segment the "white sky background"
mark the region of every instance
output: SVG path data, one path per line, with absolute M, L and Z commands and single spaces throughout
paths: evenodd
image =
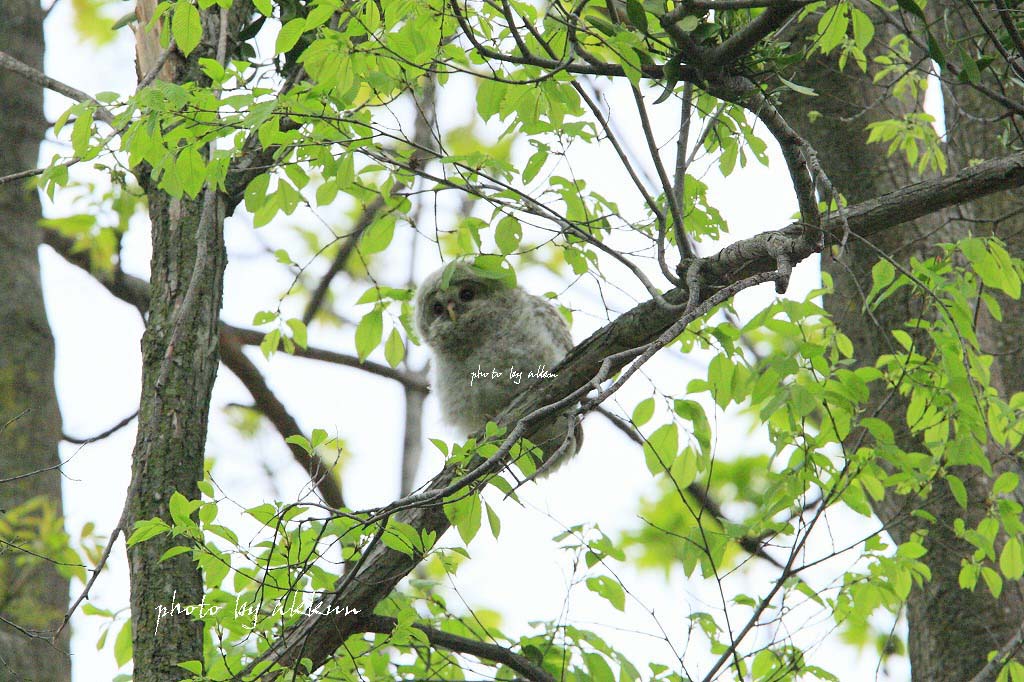
M 528 633 L 530 621 L 560 618 L 594 630 L 641 665 L 648 659 L 670 663 L 648 610 L 652 608 L 686 661 L 688 673 L 699 677 L 709 662 L 697 656 L 707 648 L 702 641 L 684 652 L 689 613 L 721 610 L 714 581 L 688 580 L 678 569 L 670 577 L 612 564 L 616 574 L 644 606 L 630 605 L 624 615 L 576 584 L 571 556 L 549 540 L 566 526 L 597 522 L 606 533 L 640 526 L 635 501 L 655 490 L 639 449 L 596 415 L 587 419 L 585 448 L 577 458 L 547 480 L 519 491 L 526 508 L 489 498 L 503 519 L 500 541 L 494 541 L 484 523 L 455 582 L 467 604 L 502 611 L 507 634 Z M 136 409 L 140 387 L 142 322 L 134 309 L 111 296 L 89 276 L 44 247 L 41 253 L 47 307 L 57 343 L 57 385 L 66 434 L 90 437 Z M 345 494 L 352 509 L 383 504 L 397 496 L 402 416 L 401 391 L 395 383 L 357 371 L 278 354 L 267 364 L 256 348 L 249 352 L 307 433 L 317 426 L 346 438 L 354 457 L 345 474 Z M 295 499 L 307 481 L 278 436 L 269 429 L 257 441 L 242 440 L 228 423 L 222 407 L 231 401 L 249 403 L 247 391 L 222 367 L 214 393 L 208 451 L 217 460 L 214 479 L 239 505 L 252 506 L 271 499 Z M 110 531 L 120 513 L 128 482 L 135 423 L 106 440 L 83 447 L 63 445 L 68 530 L 74 538 L 83 524 L 93 520 L 102 534 Z M 255 232 L 241 212 L 226 227 L 229 253 L 223 320 L 248 327 L 256 311 L 273 308 L 292 278 L 263 251 L 263 242 L 287 246 L 286 227 L 311 218 L 297 212 Z M 754 162 L 724 181 L 715 169 L 704 177 L 732 231 L 718 244 L 701 246 L 706 255 L 730 241 L 787 225 L 796 205 L 784 166 L 773 148 L 773 166 L 767 170 Z M 87 92 L 132 92 L 136 83 L 132 37 L 123 29 L 114 45 L 100 50 L 79 44 L 70 26 L 69 2 L 61 2 L 47 21 L 47 74 Z M 627 416 L 637 401 L 649 394 L 653 376 L 661 390 L 682 394 L 689 379 L 705 375 L 701 363 L 671 358 L 663 353 L 615 396 Z M 104 651 L 95 650 L 102 619 L 79 614 L 72 620 L 75 680 L 104 680 L 117 674 L 112 654 L 113 632 Z M 571 161 L 579 174 L 598 167 L 602 172 L 585 176 L 589 186 L 625 206 L 638 206 L 636 193 L 609 150 L 576 145 Z M 904 679 L 908 671 L 901 661 L 883 675 L 871 650 L 864 657 L 833 640 L 812 651 L 807 662 L 822 665 L 845 680 Z M 587 278 L 560 297 L 576 311 L 573 336 L 579 342 L 601 325 L 605 310 Z M 90 599 L 108 610 L 128 606 L 128 579 L 122 539 Z M 746 421 L 733 423 L 709 411 L 719 458 L 766 448 L 764 436 L 751 437 Z M 759 596 L 767 592 L 778 570 L 754 559 L 725 582 L 728 590 Z M 836 546 L 845 546 L 873 532 L 878 524 L 841 509 L 829 513 L 829 531 Z M 149 228 L 140 219 L 125 239 L 125 271 L 148 278 Z M 409 230 L 398 227 L 393 269 L 376 268 L 373 273 L 384 283 L 403 286 Z M 828 618 L 809 623 L 806 616 L 787 623 L 807 629 L 789 633 L 806 645 L 834 635 Z M 352 329 L 328 330 L 313 325 L 310 344 L 341 350 L 351 349 Z M 738 295 L 735 307 L 746 317 L 759 310 L 776 295 L 770 283 Z M 817 264 L 807 261 L 796 268 L 788 296 L 799 299 L 818 284 Z M 811 585 L 824 586 L 855 561 L 852 552 L 806 575 Z M 521 284 L 533 292 L 563 291 L 564 284 L 537 270 L 520 271 Z M 452 440 L 458 435 L 442 425 L 433 399 L 427 403 L 425 434 Z M 604 262 L 605 273 L 639 299 L 644 291 L 623 267 Z M 428 442 L 418 478 L 424 481 L 440 469 L 441 459 Z M 442 113 L 463 122 L 470 108 L 442 92 Z M 437 254 L 420 244 L 417 279 L 439 265 Z M 363 292 L 340 275 L 332 290 L 347 299 Z M 47 116 L 53 121 L 69 102 L 47 92 Z M 616 313 L 633 306 L 632 298 L 605 289 Z M 634 124 L 631 103 L 616 103 L 624 133 Z M 672 127 L 679 109 L 667 103 L 651 110 Z M 811 555 L 831 552 L 829 533 L 818 532 Z M 743 649 L 787 634 L 766 628 Z M 47 216 L 67 215 L 73 207 L 43 202 Z M 299 316 L 303 302 L 287 300 L 285 316 Z M 734 630 L 750 612 L 732 607 Z M 460 597 L 451 592 L 448 605 L 458 609 Z M 640 136 L 635 134 L 634 149 L 644 152 Z M 420 364 L 426 355 L 418 348 L 413 355 Z M 56 147 L 50 145 L 41 158 L 48 159 Z M 646 430 L 662 423 L 656 415 Z

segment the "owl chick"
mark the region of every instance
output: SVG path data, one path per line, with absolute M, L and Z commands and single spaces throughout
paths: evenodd
M 434 352 L 435 386 L 446 419 L 468 435 L 482 428 L 509 404 L 519 392 L 551 377 L 550 370 L 573 346 L 569 329 L 563 317 L 545 300 L 496 279 L 484 276 L 465 261 L 457 261 L 434 272 L 423 281 L 417 293 L 415 321 L 419 334 Z M 544 462 L 538 473 L 545 475 L 576 453 L 582 443 L 582 431 L 569 427 L 566 417 L 537 432 L 530 440 L 555 457 Z

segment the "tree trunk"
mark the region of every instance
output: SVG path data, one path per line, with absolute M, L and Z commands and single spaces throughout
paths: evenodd
M 128 533 L 136 522 L 158 517 L 171 522 L 169 502 L 175 492 L 190 500 L 199 498 L 198 481 L 202 480 L 210 400 L 218 365 L 219 318 L 226 258 L 223 234 L 224 213 L 220 199 L 210 196 L 207 219 L 203 219 L 205 188 L 196 199 L 171 197 L 139 170 L 148 197 L 153 249 L 148 316 L 143 341 L 143 383 L 127 513 Z M 186 614 L 171 612 L 158 619 L 158 609 L 199 604 L 203 598 L 203 578 L 188 552 L 160 563 L 164 552 L 188 541 L 163 535 L 129 547 L 133 633 L 134 679 L 138 682 L 178 680 L 185 674 L 177 663 L 203 660 L 203 625 Z M 203 13 L 203 41 L 185 60 L 178 54 L 161 73 L 178 83 L 210 83 L 198 66 L 199 59 L 216 57 L 221 15 L 216 6 Z M 233 2 L 226 36 L 235 36 L 245 18 L 254 11 L 250 2 Z
M 919 589 L 915 588 L 908 599 L 909 651 L 914 680 L 924 682 L 962 682 L 970 679 L 986 665 L 988 653 L 1003 646 L 1019 628 L 1024 599 L 1019 584 L 1007 583 L 997 601 L 981 583 L 973 592 L 959 588 L 960 560 L 971 555 L 974 548 L 954 535 L 953 520 L 963 518 L 970 529 L 986 516 L 993 480 L 975 467 L 949 467 L 967 485 L 968 510 L 959 507 L 942 481 L 920 496 L 889 493 L 874 509 L 894 540 L 901 543 L 922 532 L 932 579 Z M 795 78 L 798 83 L 815 88 L 818 98 L 790 96 L 784 104 L 784 116 L 818 150 L 823 167 L 838 190 L 854 203 L 921 179 L 901 153 L 886 157 L 887 144 L 866 144 L 868 122 L 898 117 L 905 111 L 920 110 L 920 102 L 895 100 L 888 80 L 872 84 L 873 64 L 865 76 L 852 63 L 840 74 L 833 57 L 811 60 Z M 869 315 L 861 313 L 864 295 L 871 289 L 871 269 L 883 253 L 902 263 L 937 254 L 936 245 L 970 235 L 971 225 L 955 218 L 967 209 L 959 207 L 871 237 L 870 242 L 852 236 L 842 255 L 834 261 L 823 259 L 823 268 L 832 275 L 836 291 L 825 303 L 839 328 L 854 342 L 859 364 L 873 365 L 881 354 L 896 351 L 891 331 L 921 315 L 926 301 L 906 287 Z M 864 414 L 881 417 L 895 430 L 899 447 L 907 451 L 928 452 L 906 427 L 907 400 L 878 388 Z M 960 126 L 951 146 L 977 150 L 985 158 L 994 158 L 1006 152 L 980 142 L 994 136 L 990 127 Z M 1000 351 L 999 325 L 982 325 L 979 334 L 984 352 Z M 893 28 L 879 23 L 873 46 L 882 51 Z M 995 475 L 1015 465 L 991 452 Z M 1004 309 L 1012 319 L 1020 319 L 1021 303 L 1004 300 Z M 1000 206 L 1008 200 L 1005 193 L 982 199 L 980 206 Z M 932 524 L 910 514 L 920 507 L 937 518 Z M 1005 399 L 1022 387 L 1000 385 L 1000 393 Z M 823 114 L 812 123 L 808 115 L 813 109 Z M 1013 334 L 1019 351 L 1020 330 Z M 1021 383 L 1019 370 L 1012 381 Z M 993 375 L 1006 375 L 994 368 Z
M 43 304 L 38 259 L 40 206 L 36 191 L 19 182 L 0 186 L 0 365 L 0 511 L 4 523 L 25 534 L 21 540 L 38 534 L 45 523 L 52 533 L 63 533 L 58 447 L 62 426 L 53 383 L 54 345 Z M 47 639 L 61 623 L 68 604 L 68 583 L 49 562 L 8 546 L 0 551 L 0 673 L 0 679 L 33 680 L 60 682 L 71 679 L 67 632 L 53 645 Z M 43 89 L 7 71 L 0 71 L 0 176 L 36 166 L 46 124 L 42 109 Z M 0 28 L 0 49 L 41 71 L 43 60 L 42 13 L 37 0 L 5 0 Z M 39 505 L 23 515 L 14 508 L 34 499 Z M 40 634 L 40 638 L 31 638 L 6 623 Z M 1 531 L 5 543 L 20 540 Z M 47 551 L 27 540 L 29 548 Z

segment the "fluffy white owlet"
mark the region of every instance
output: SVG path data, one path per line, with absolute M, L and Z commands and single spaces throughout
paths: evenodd
M 468 435 L 482 428 L 509 404 L 517 394 L 552 378 L 550 370 L 573 346 L 568 325 L 555 308 L 543 299 L 491 277 L 486 277 L 466 262 L 457 261 L 429 275 L 419 287 L 416 303 L 416 324 L 418 332 L 434 352 L 435 386 L 446 419 Z M 577 452 L 582 442 L 582 431 L 569 425 L 563 417 L 533 436 L 530 440 L 555 457 L 541 466 L 540 474 L 544 476 Z

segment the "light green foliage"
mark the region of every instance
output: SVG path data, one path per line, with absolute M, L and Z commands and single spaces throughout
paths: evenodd
M 173 0 L 156 10 L 182 54 L 194 56 L 199 77 L 182 85 L 157 80 L 134 94 L 98 97 L 115 114 L 116 150 L 94 104 L 74 104 L 56 121 L 54 133 L 81 160 L 106 163 L 109 153 L 174 199 L 197 199 L 207 190 L 230 191 L 230 165 L 254 148 L 268 152 L 239 197 L 277 264 L 293 277 L 287 292 L 253 310 L 264 356 L 306 348 L 318 325 L 341 326 L 349 354 L 405 370 L 413 353 L 412 290 L 378 275 L 404 252 L 413 229 L 442 257 L 471 256 L 478 273 L 511 286 L 526 266 L 615 284 L 602 248 L 618 250 L 675 241 L 668 195 L 641 178 L 652 199 L 598 190 L 601 171 L 571 162 L 577 149 L 607 149 L 609 132 L 588 108 L 584 93 L 620 128 L 637 126 L 603 102 L 604 88 L 636 86 L 651 110 L 678 118 L 682 45 L 660 23 L 672 5 L 654 0 L 626 0 L 625 20 L 611 21 L 604 2 L 586 3 L 578 17 L 530 2 L 462 3 L 462 25 L 446 0 L 253 0 L 257 13 L 239 33 L 276 53 L 256 60 L 253 46 L 221 65 L 201 45 L 204 14 L 230 2 Z M 877 614 L 897 617 L 910 591 L 930 579 L 926 531 L 897 546 L 879 533 L 835 539 L 823 557 L 808 550 L 836 514 L 871 516 L 874 503 L 893 493 L 915 500 L 947 492 L 961 509 L 983 509 L 980 522 L 958 520 L 954 530 L 972 550 L 962 563 L 960 586 L 994 593 L 1024 574 L 1024 535 L 1017 477 L 992 471 L 985 447 L 1018 448 L 1024 435 L 1024 394 L 1001 399 L 990 387 L 990 361 L 974 333 L 977 304 L 1000 320 L 1000 300 L 1020 298 L 1023 268 L 996 239 L 964 239 L 905 265 L 879 260 L 859 311 L 868 315 L 898 296 L 924 301 L 920 316 L 892 332 L 875 367 L 855 364 L 853 345 L 822 308 L 830 283 L 801 300 L 776 299 L 743 323 L 712 310 L 665 349 L 707 362 L 696 378 L 669 396 L 653 391 L 626 407 L 645 443 L 623 456 L 651 475 L 650 493 L 636 505 L 642 522 L 616 534 L 577 522 L 556 538 L 572 567 L 571 595 L 597 603 L 608 622 L 639 608 L 620 569 L 624 561 L 721 591 L 721 607 L 692 604 L 686 616 L 688 656 L 727 657 L 737 678 L 756 680 L 838 679 L 788 638 L 729 651 L 739 627 L 731 614 L 781 620 L 793 601 L 835 621 L 850 645 L 876 646 L 883 657 L 902 650 L 902 641 L 878 629 Z M 499 614 L 445 598 L 485 521 L 494 539 L 513 521 L 499 516 L 499 495 L 518 501 L 513 475 L 504 472 L 437 500 L 456 532 L 440 537 L 390 515 L 271 502 L 247 508 L 245 525 L 226 522 L 228 500 L 207 480 L 200 501 L 176 495 L 169 501 L 171 522 L 149 519 L 131 528 L 130 545 L 169 533 L 180 542 L 164 556 L 189 555 L 203 571 L 206 599 L 206 659 L 181 664 L 199 679 L 227 679 L 301 618 L 309 595 L 332 588 L 370 549 L 418 561 L 423 569 L 380 602 L 375 614 L 396 619 L 392 633 L 353 635 L 317 674 L 325 679 L 464 679 L 470 675 L 508 679 L 518 675 L 501 663 L 477 663 L 437 654 L 418 625 L 508 647 L 561 680 L 683 680 L 676 657 L 634 663 L 615 643 L 560 617 L 505 634 Z M 806 6 L 800 17 L 814 26 L 814 41 L 794 48 L 866 73 L 906 102 L 922 95 L 927 78 L 910 67 L 921 55 L 907 35 L 895 35 L 882 51 L 867 13 L 842 0 Z M 709 94 L 695 83 L 691 145 L 726 177 L 770 160 L 763 126 L 747 109 Z M 109 191 L 79 184 L 78 213 L 44 222 L 88 251 L 95 266 L 110 270 L 142 194 L 118 172 Z M 866 138 L 906 157 L 919 171 L 945 173 L 948 165 L 930 116 L 916 111 L 868 125 Z M 792 47 L 769 41 L 754 48 L 741 64 L 767 103 L 815 94 L 789 75 Z M 700 169 L 681 169 L 680 205 L 687 235 L 712 243 L 729 230 Z M 763 9 L 695 11 L 676 25 L 697 45 L 716 46 L 750 26 Z M 430 441 L 452 467 L 492 456 L 507 430 L 490 423 L 483 443 Z M 929 56 L 957 64 L 966 82 L 976 82 L 989 63 L 966 47 L 946 48 L 926 30 Z M 773 591 L 728 582 L 758 550 L 778 561 Z M 318 429 L 286 439 L 301 452 L 335 462 L 346 435 Z M 580 47 L 625 75 L 610 87 L 603 76 L 584 81 L 563 68 Z M 351 280 L 327 293 L 309 328 L 299 313 L 331 262 L 343 255 L 335 270 Z M 896 425 L 865 411 L 872 390 L 906 397 L 908 408 Z M 130 626 L 97 608 L 115 635 L 114 657 L 120 663 L 130 655 Z M 75 183 L 56 158 L 38 182 L 49 197 Z M 857 554 L 822 586 L 803 574 L 847 551 Z M 484 52 L 543 55 L 548 67 L 491 58 L 457 35 L 466 28 Z M 419 112 L 457 118 L 417 136 L 411 123 Z M 521 475 L 531 476 L 538 465 L 521 442 L 510 450 Z M 425 213 L 460 203 L 451 221 L 432 226 Z M 750 431 L 737 449 L 722 446 L 722 428 Z M 979 471 L 995 481 L 982 500 L 968 484 Z M 897 434 L 907 430 L 924 444 L 921 451 L 903 451 Z M 925 18 L 916 0 L 897 1 L 908 17 Z M 56 534 L 41 528 L 27 534 L 57 547 Z M 1024 668 L 1012 663 L 1000 675 L 1019 682 Z M 518 43 L 509 30 L 509 14 L 525 30 Z M 459 94 L 434 108 L 435 89 Z M 494 589 L 529 590 L 526 573 L 517 583 Z M 240 424 L 251 434 L 257 425 L 247 414 Z M 642 74 L 661 68 L 658 82 Z
M 887 152 L 890 156 L 898 151 L 904 153 L 910 165 L 917 165 L 920 172 L 931 170 L 945 173 L 947 169 L 947 162 L 937 133 L 933 125 L 935 119 L 928 114 L 919 112 L 905 114 L 901 120 L 891 119 L 868 124 L 869 135 L 868 142 L 890 142 Z

